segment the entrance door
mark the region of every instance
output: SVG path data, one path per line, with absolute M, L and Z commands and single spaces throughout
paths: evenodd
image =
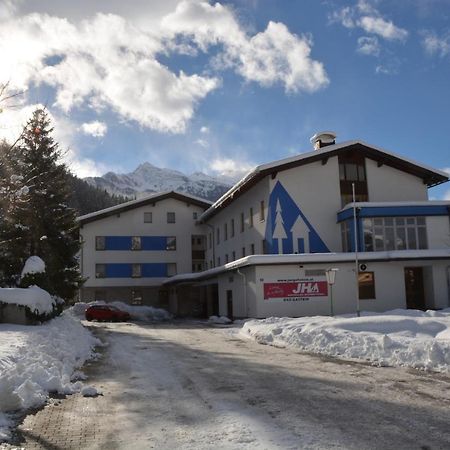
M 425 309 L 425 296 L 424 292 L 423 271 L 423 267 L 405 267 L 404 271 L 405 275 L 406 301 L 408 309 Z
M 233 320 L 233 307 L 232 290 L 228 290 L 226 291 L 227 301 L 227 317 L 231 320 Z

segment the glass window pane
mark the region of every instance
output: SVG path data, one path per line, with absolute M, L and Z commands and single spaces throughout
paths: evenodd
M 141 250 L 141 237 L 137 236 L 133 236 L 132 239 L 132 250 Z
M 372 223 L 372 219 L 364 219 L 363 223 L 364 235 L 364 247 L 365 251 L 374 251 L 373 240 Z
M 419 249 L 427 249 L 427 243 L 426 232 L 426 228 L 424 227 L 418 227 L 418 233 Z
M 394 230 L 393 227 L 386 227 L 385 232 L 385 246 L 386 250 L 394 250 L 395 248 Z
M 374 272 L 359 272 L 358 276 L 359 288 L 359 299 L 376 299 L 375 292 L 375 287 Z
M 358 176 L 357 165 L 353 163 L 347 163 L 345 164 L 346 168 L 346 180 L 351 181 L 356 181 L 358 180 Z
M 103 236 L 96 236 L 96 250 L 105 250 L 105 237 Z
M 396 249 L 399 250 L 404 250 L 407 248 L 406 243 L 406 229 L 403 227 L 401 227 L 396 229 L 397 238 L 396 241 Z
M 382 226 L 383 224 L 383 219 L 381 218 L 374 218 L 374 225 L 377 226 Z
M 410 227 L 408 228 L 407 229 L 407 241 L 408 249 L 417 249 L 416 230 L 415 228 Z
M 393 226 L 394 224 L 394 219 L 391 217 L 386 217 L 385 219 L 384 217 L 384 222 L 385 226 Z
M 356 167 L 358 167 L 358 180 L 361 181 L 365 181 L 365 170 L 364 165 L 360 165 L 360 164 Z
M 410 218 L 408 218 L 406 219 L 406 223 L 409 225 L 415 225 L 416 222 L 414 217 Z
M 106 275 L 106 265 L 104 264 L 96 264 L 95 269 L 96 274 L 96 278 L 104 278 Z
M 167 237 L 166 247 L 166 251 L 167 250 L 173 251 L 176 250 L 176 237 Z
M 144 212 L 144 223 L 152 223 L 152 212 Z
M 168 263 L 167 266 L 167 276 L 173 276 L 177 274 L 177 267 L 176 263 Z
M 425 217 L 419 217 L 415 218 L 417 219 L 417 224 L 420 225 L 425 225 Z
M 374 227 L 374 233 L 375 247 L 375 251 L 383 251 L 384 249 L 384 237 L 383 228 L 381 227 Z
M 403 226 L 405 223 L 405 218 L 401 217 L 397 217 L 395 220 L 397 226 Z
M 167 223 L 174 223 L 176 222 L 175 217 L 175 212 L 167 212 Z
M 137 278 L 141 277 L 141 264 L 132 264 L 132 276 L 133 278 Z

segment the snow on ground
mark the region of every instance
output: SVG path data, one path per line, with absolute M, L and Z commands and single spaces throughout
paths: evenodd
M 70 311 L 66 311 L 60 316 L 40 326 L 29 326 L 6 324 L 0 324 L 0 441 L 8 438 L 9 434 L 8 428 L 11 424 L 11 412 L 40 406 L 46 401 L 49 392 L 56 392 L 66 394 L 80 391 L 83 386 L 80 381 L 72 383 L 71 378 L 75 370 L 83 365 L 86 360 L 94 356 L 93 346 L 99 345 L 100 341 L 91 334 Z
M 208 320 L 210 323 L 217 324 L 229 324 L 232 322 L 228 317 L 224 316 L 210 316 Z
M 282 347 L 290 347 L 295 349 L 347 359 L 354 358 L 369 361 L 377 365 L 406 366 L 420 369 L 446 372 L 450 371 L 450 308 L 440 311 L 394 310 L 383 313 L 375 313 L 363 312 L 361 318 L 347 315 L 334 317 L 321 316 L 297 318 L 271 318 L 247 321 L 243 326 L 240 335 L 254 340 L 259 343 Z
M 27 306 L 32 312 L 36 312 L 38 314 L 48 314 L 52 313 L 55 300 L 48 292 L 34 285 L 27 288 L 0 288 L 0 302 L 19 305 Z
M 99 301 L 88 303 L 78 302 L 72 307 L 74 314 L 78 315 L 80 318 L 84 318 L 85 309 L 93 305 L 103 305 L 105 304 L 117 307 L 120 310 L 128 312 L 132 320 L 153 321 L 160 321 L 172 319 L 172 315 L 167 311 L 163 309 L 146 306 L 131 305 L 118 301 L 109 302 Z

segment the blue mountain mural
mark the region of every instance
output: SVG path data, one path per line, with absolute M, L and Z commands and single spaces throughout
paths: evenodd
M 271 193 L 269 199 L 268 214 L 265 235 L 266 243 L 266 252 L 270 254 L 314 253 L 325 253 L 330 251 L 308 220 L 280 182 L 278 180 Z

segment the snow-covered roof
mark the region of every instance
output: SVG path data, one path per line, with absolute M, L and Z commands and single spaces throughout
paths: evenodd
M 246 175 L 221 197 L 207 210 L 202 214 L 199 220 L 203 222 L 217 213 L 235 198 L 240 195 L 262 178 L 269 174 L 320 160 L 325 160 L 341 150 L 353 148 L 363 152 L 366 156 L 379 161 L 383 164 L 389 165 L 417 176 L 423 178 L 426 183 L 430 187 L 443 183 L 449 180 L 449 175 L 445 172 L 420 163 L 395 153 L 367 143 L 360 140 L 353 140 L 326 146 L 322 148 L 287 158 L 260 165 L 256 167 Z
M 211 206 L 212 202 L 189 194 L 176 191 L 167 191 L 153 194 L 123 203 L 107 208 L 84 215 L 77 218 L 77 221 L 83 224 L 98 220 L 108 216 L 133 209 L 142 206 L 166 199 L 167 198 L 173 198 L 200 206 L 204 208 Z
M 193 282 L 214 277 L 224 272 L 236 270 L 242 267 L 258 265 L 274 265 L 332 263 L 341 263 L 352 262 L 356 259 L 354 253 L 344 253 L 320 253 L 273 255 L 252 255 L 244 257 L 230 263 L 201 272 L 180 274 L 171 277 L 163 282 L 164 285 L 179 283 Z M 430 250 L 403 250 L 372 252 L 359 252 L 358 255 L 360 262 L 375 261 L 423 260 L 438 259 L 450 259 L 450 249 L 432 249 Z

